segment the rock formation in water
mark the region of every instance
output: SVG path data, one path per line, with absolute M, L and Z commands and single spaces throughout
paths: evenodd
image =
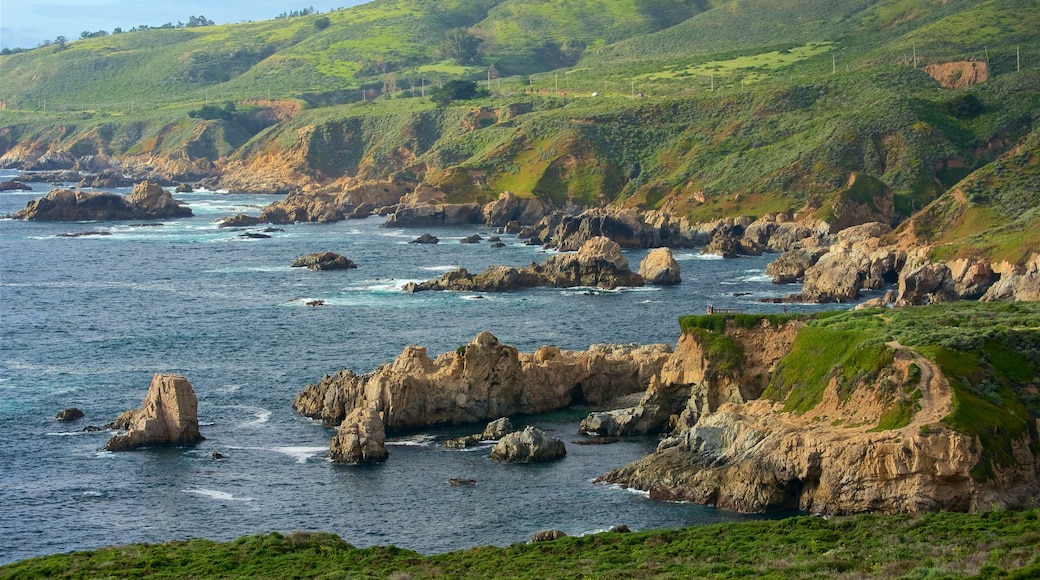
M 653 498 L 696 502 L 744 512 L 796 509 L 827 514 L 987 509 L 1028 505 L 1040 489 L 1040 460 L 1035 449 L 1037 417 L 1024 418 L 1025 429 L 1002 449 L 952 428 L 943 420 L 952 414 L 951 385 L 939 366 L 912 350 L 897 343 L 887 344 L 875 371 L 849 374 L 842 365 L 826 371 L 832 361 L 815 359 L 824 369 L 825 386 L 816 403 L 790 398 L 792 391 L 782 392 L 784 373 L 796 372 L 782 364 L 796 344 L 803 322 L 797 318 L 772 323 L 766 316 L 758 324 L 729 320 L 723 331 L 689 327 L 637 409 L 584 421 L 583 428 L 604 433 L 653 432 L 638 422 L 648 414 L 673 435 L 663 440 L 655 453 L 604 476 L 601 480 L 648 490 Z M 664 410 L 652 406 L 660 400 L 668 402 Z M 994 455 L 1007 457 L 997 464 Z
M 597 237 L 586 242 L 578 252 L 561 253 L 550 257 L 541 264 L 534 264 L 526 268 L 503 266 L 493 266 L 474 276 L 464 269 L 453 270 L 440 278 L 420 283 L 410 283 L 404 287 L 409 292 L 437 290 L 480 292 L 499 292 L 532 287 L 570 287 L 581 286 L 613 289 L 622 286 L 643 286 L 643 278 L 630 270 L 629 265 L 618 244 L 604 237 Z
M 501 344 L 491 333 L 481 332 L 469 344 L 431 360 L 423 347 L 408 346 L 395 361 L 367 375 L 358 375 L 350 371 L 341 371 L 305 388 L 295 399 L 292 407 L 300 414 L 323 421 L 326 426 L 338 426 L 345 417 L 359 408 L 372 408 L 382 413 L 386 429 L 391 432 L 442 424 L 473 424 L 514 415 L 538 414 L 565 408 L 576 402 L 597 404 L 628 394 L 645 390 L 652 376 L 658 373 L 671 351 L 666 345 L 630 346 L 594 345 L 586 352 L 565 351 L 546 345 L 531 354 L 520 354 L 515 347 Z
M 396 207 L 402 197 L 412 192 L 416 183 L 401 180 L 365 181 L 347 179 L 342 182 L 319 188 L 290 192 L 284 199 L 263 208 L 258 219 L 262 222 L 281 224 L 300 222 L 330 223 L 353 217 L 363 217 L 384 211 L 383 208 Z
M 158 185 L 146 181 L 138 184 L 130 195 L 126 197 L 116 194 L 100 192 L 88 192 L 65 190 L 53 190 L 44 197 L 28 203 L 26 208 L 14 214 L 12 218 L 36 221 L 102 221 L 135 220 L 189 217 L 193 215 L 191 209 L 176 200 Z
M 640 262 L 639 274 L 648 285 L 672 285 L 681 283 L 681 274 L 679 265 L 669 248 L 655 248 Z
M 510 463 L 534 463 L 552 461 L 566 456 L 566 448 L 563 441 L 550 435 L 542 430 L 529 426 L 523 430 L 511 433 L 500 439 L 491 450 L 490 458 L 495 461 Z
M 382 417 L 379 412 L 370 407 L 356 409 L 343 420 L 330 444 L 329 457 L 333 462 L 355 464 L 384 462 L 389 456 L 385 446 L 385 431 Z
M 327 251 L 325 252 L 308 254 L 297 258 L 292 265 L 292 267 L 305 267 L 312 271 L 328 271 L 348 269 L 353 269 L 357 267 L 354 262 L 343 256 L 332 252 Z
M 444 446 L 449 448 L 462 449 L 475 446 L 483 441 L 497 441 L 515 430 L 509 418 L 503 417 L 488 423 L 483 432 L 452 439 L 445 441 Z
M 141 407 L 123 413 L 111 425 L 126 432 L 113 436 L 104 447 L 110 451 L 123 451 L 145 446 L 164 445 L 192 445 L 205 439 L 199 432 L 197 412 L 197 399 L 190 383 L 185 377 L 174 374 L 157 374 L 153 378 Z

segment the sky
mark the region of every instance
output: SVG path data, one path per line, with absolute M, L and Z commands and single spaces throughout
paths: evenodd
M 312 7 L 322 13 L 363 3 L 366 0 L 219 0 L 215 1 L 181 0 L 177 2 L 138 0 L 0 0 L 0 48 L 34 48 L 46 40 L 54 41 L 59 35 L 71 40 L 79 39 L 82 32 L 104 30 L 110 32 L 117 27 L 127 30 L 139 25 L 158 26 L 167 23 L 187 22 L 190 16 L 202 16 L 219 24 L 223 24 L 274 19 L 279 14 Z

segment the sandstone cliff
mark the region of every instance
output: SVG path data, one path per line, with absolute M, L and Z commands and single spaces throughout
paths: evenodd
M 115 426 L 127 432 L 111 437 L 105 448 L 110 451 L 122 451 L 150 445 L 192 445 L 205 439 L 199 432 L 197 412 L 197 399 L 189 381 L 184 376 L 168 374 L 157 374 L 153 378 L 141 407 L 124 413 L 114 422 Z
M 973 412 L 953 406 L 956 400 L 974 399 L 977 388 L 964 377 L 948 378 L 949 370 L 910 347 L 895 342 L 879 343 L 858 323 L 844 321 L 805 328 L 803 320 L 730 320 L 723 329 L 708 317 L 690 317 L 678 345 L 640 406 L 654 405 L 653 392 L 689 395 L 680 416 L 674 395 L 670 401 L 672 435 L 661 442 L 656 453 L 604 476 L 601 480 L 649 490 L 652 498 L 698 502 L 745 512 L 797 509 L 818 513 L 907 512 L 938 510 L 980 510 L 1028 505 L 1040 490 L 1037 410 L 1028 411 L 1018 397 L 1037 392 L 1034 363 L 1022 363 L 1021 377 L 1001 390 L 1005 412 L 982 401 L 975 402 L 986 415 L 965 419 Z M 1040 336 L 1034 329 L 1024 336 L 1014 330 L 1004 339 L 1031 353 Z M 1002 375 L 981 362 L 973 380 Z M 627 427 L 623 420 L 596 424 Z M 865 313 L 852 320 L 883 316 Z
M 341 371 L 305 388 L 294 400 L 293 409 L 307 417 L 320 418 L 327 426 L 337 426 L 357 408 L 372 408 L 382 413 L 386 429 L 390 432 L 433 425 L 478 423 L 510 415 L 543 413 L 563 408 L 577 402 L 598 403 L 646 389 L 650 377 L 658 373 L 670 350 L 666 345 L 634 346 L 593 345 L 588 351 L 576 352 L 545 346 L 530 354 L 520 354 L 515 347 L 501 344 L 491 333 L 483 332 L 456 352 L 445 353 L 431 361 L 423 347 L 410 346 L 394 361 L 367 375 L 358 375 L 350 371 Z

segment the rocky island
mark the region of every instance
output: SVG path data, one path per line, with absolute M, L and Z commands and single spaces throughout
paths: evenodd
M 154 183 L 144 181 L 137 185 L 129 196 L 125 197 L 117 194 L 101 192 L 85 192 L 60 189 L 52 191 L 42 198 L 29 202 L 26 208 L 14 214 L 12 218 L 36 221 L 101 221 L 140 220 L 189 217 L 193 215 L 191 209 L 173 198 L 171 194 Z

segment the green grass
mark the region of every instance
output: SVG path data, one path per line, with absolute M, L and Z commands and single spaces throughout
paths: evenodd
M 942 513 L 919 516 L 800 517 L 630 533 L 601 533 L 540 543 L 497 547 L 490 546 L 432 556 L 392 547 L 354 548 L 332 534 L 294 532 L 244 537 L 228 543 L 199 540 L 125 546 L 36 558 L 0 567 L 0 578 L 187 578 L 263 577 L 268 578 L 656 578 L 745 577 L 768 578 L 835 578 L 852 576 L 924 578 L 1008 577 L 1027 578 L 1040 574 L 1040 523 L 1037 509 L 976 514 Z

